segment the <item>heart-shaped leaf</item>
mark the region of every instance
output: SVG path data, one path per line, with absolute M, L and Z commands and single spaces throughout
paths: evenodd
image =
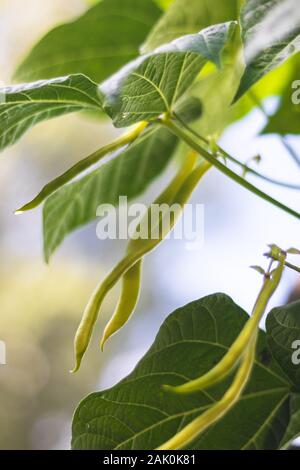
M 215 294 L 189 304 L 177 310 L 166 319 L 159 332 L 153 345 L 131 374 L 112 389 L 90 395 L 79 406 L 75 414 L 73 425 L 73 449 L 155 449 L 221 397 L 228 386 L 230 379 L 207 390 L 190 395 L 179 395 L 163 392 L 162 384 L 179 384 L 197 377 L 206 372 L 219 361 L 239 334 L 248 317 L 230 298 L 223 294 Z M 198 437 L 190 448 L 195 449 L 269 449 L 278 448 L 289 419 L 289 408 L 290 384 L 273 361 L 266 345 L 266 334 L 260 331 L 259 343 L 254 370 L 249 383 L 241 398 L 230 412 L 202 435 Z

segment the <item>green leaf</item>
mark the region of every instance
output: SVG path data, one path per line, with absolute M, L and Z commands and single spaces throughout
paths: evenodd
M 268 336 L 268 343 L 274 357 L 284 372 L 294 384 L 296 388 L 300 391 L 300 366 L 294 358 L 297 346 L 295 342 L 299 341 L 298 350 L 300 349 L 300 301 L 298 301 L 285 306 L 276 308 L 271 311 L 266 320 L 266 325 Z M 300 358 L 300 354 L 298 354 L 299 360 Z
M 250 112 L 253 108 L 257 106 L 257 101 L 253 99 L 249 93 L 244 95 L 241 99 L 232 106 L 232 101 L 238 89 L 240 81 L 244 71 L 244 66 L 240 60 L 240 54 L 241 40 L 237 33 L 231 45 L 232 49 L 231 54 L 227 55 L 227 61 L 222 60 L 222 69 L 216 69 L 204 76 L 200 76 L 192 86 L 189 91 L 200 99 L 203 108 L 202 117 L 195 124 L 195 130 L 203 136 L 213 136 L 218 137 L 228 125 L 240 119 Z M 271 72 L 253 86 L 253 93 L 257 100 L 262 100 L 269 96 L 278 95 L 282 93 L 286 86 L 290 84 L 294 68 L 293 61 L 289 60 L 276 69 Z
M 37 82 L 29 84 L 1 88 L 0 93 L 4 95 L 4 100 L 0 101 L 0 150 L 15 143 L 26 131 L 36 124 L 42 121 L 69 113 L 86 109 L 101 109 L 101 104 L 98 94 L 97 85 L 85 76 L 80 74 Z
M 99 82 L 105 79 L 139 54 L 139 47 L 162 12 L 153 0 L 103 0 L 74 21 L 56 27 L 42 38 L 25 59 L 16 71 L 15 78 L 19 81 L 30 81 L 77 73 L 82 73 Z
M 291 418 L 285 433 L 282 439 L 280 447 L 286 449 L 293 440 L 300 436 L 300 394 L 292 393 L 290 400 L 290 414 Z
M 157 49 L 152 53 L 144 55 L 127 65 L 116 74 L 100 85 L 100 91 L 103 96 L 103 108 L 113 120 L 116 127 L 124 127 L 137 122 L 156 119 L 160 114 L 171 111 L 178 100 L 185 93 L 207 61 L 211 61 L 220 66 L 222 52 L 232 35 L 236 27 L 236 23 L 225 23 L 208 28 L 197 34 L 185 36 Z
M 90 395 L 79 406 L 74 416 L 72 445 L 74 449 L 154 449 L 168 439 L 222 396 L 228 386 L 230 379 L 205 391 L 185 396 L 163 392 L 162 384 L 179 384 L 197 377 L 209 370 L 226 352 L 243 327 L 248 317 L 245 312 L 224 294 L 215 294 L 189 304 L 177 310 L 166 319 L 159 332 L 153 345 L 131 374 L 111 389 Z M 241 398 L 229 413 L 197 439 L 190 448 L 195 449 L 269 449 L 278 447 L 288 422 L 288 404 L 290 392 L 290 385 L 274 363 L 266 347 L 265 332 L 260 332 L 259 342 L 255 367 L 249 383 Z
M 126 196 L 131 200 L 144 191 L 147 187 L 163 170 L 169 161 L 176 147 L 177 139 L 171 134 L 163 129 L 151 128 L 141 138 L 134 142 L 131 146 L 111 160 L 77 181 L 63 187 L 46 200 L 43 213 L 44 227 L 44 251 L 47 262 L 51 255 L 69 233 L 83 225 L 94 220 L 96 216 L 97 207 L 101 204 L 111 204 L 118 206 L 119 196 Z
M 166 12 L 152 29 L 145 43 L 142 48 L 143 52 L 148 52 L 163 44 L 167 43 L 181 36 L 198 32 L 206 27 L 220 23 L 238 19 L 239 7 L 238 9 L 239 0 L 215 0 L 212 2 L 207 2 L 207 0 L 175 0 Z
M 298 7 L 295 2 L 276 0 L 247 0 L 241 15 L 242 30 L 245 47 L 245 56 L 246 68 L 239 87 L 235 100 L 237 100 L 255 84 L 259 80 L 268 73 L 300 50 L 300 25 Z M 291 14 L 295 9 L 295 15 Z
M 277 133 L 282 135 L 291 134 L 299 134 L 300 132 L 300 75 L 300 54 L 298 54 L 295 63 L 294 73 L 288 82 L 283 93 L 279 107 L 273 116 L 270 117 L 266 126 L 262 132 L 263 134 L 272 133 Z

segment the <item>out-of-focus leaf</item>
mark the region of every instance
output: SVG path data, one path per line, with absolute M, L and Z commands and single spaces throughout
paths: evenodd
M 151 128 L 144 135 L 123 152 L 87 175 L 81 179 L 63 187 L 46 200 L 43 213 L 44 239 L 44 254 L 47 261 L 51 255 L 67 235 L 79 227 L 92 221 L 96 218 L 97 207 L 101 204 L 112 204 L 117 206 L 119 202 L 119 196 L 127 196 L 130 200 L 142 193 L 153 180 L 161 173 L 168 163 L 175 149 L 177 139 L 167 131 L 163 129 Z
M 88 109 L 101 109 L 101 103 L 98 96 L 97 85 L 85 76 L 80 74 L 48 80 L 40 81 L 29 84 L 21 85 L 17 85 L 0 89 L 3 98 L 0 102 L 0 151 L 6 147 L 13 144 L 30 128 L 41 121 L 73 112 Z
M 56 27 L 42 38 L 35 46 L 18 68 L 15 75 L 16 80 L 25 82 L 41 79 L 49 78 L 76 73 L 82 73 L 99 82 L 105 79 L 129 61 L 137 56 L 141 44 L 161 14 L 161 10 L 153 0 L 102 0 L 90 9 L 83 15 L 74 21 Z
M 273 116 L 270 117 L 268 122 L 262 133 L 266 134 L 269 133 L 277 133 L 282 135 L 291 134 L 300 134 L 300 55 L 297 55 L 297 63 L 295 60 L 295 70 L 293 75 L 286 85 L 285 89 L 283 93 L 279 107 Z
M 285 9 L 285 4 L 290 3 L 289 1 L 267 0 L 246 0 L 246 4 L 242 10 L 241 17 L 244 45 L 245 43 L 245 56 L 246 68 L 236 95 L 235 100 L 239 99 L 254 84 L 264 76 L 300 50 L 300 19 L 298 9 L 296 15 L 287 15 Z
M 167 43 L 181 36 L 198 32 L 203 29 L 209 26 L 233 20 L 237 20 L 239 15 L 238 0 L 215 0 L 211 3 L 206 0 L 175 0 L 167 11 L 153 28 L 142 48 L 143 52 L 148 52 L 163 44 Z
M 173 2 L 175 0 L 155 0 L 156 3 L 162 8 L 166 10 Z
M 178 100 L 187 90 L 205 64 L 210 61 L 220 66 L 222 52 L 236 29 L 236 23 L 230 22 L 207 28 L 199 33 L 182 37 L 156 50 L 137 59 L 123 68 L 116 74 L 100 85 L 100 91 L 102 95 L 104 109 L 113 120 L 116 127 L 124 127 L 143 120 L 151 120 L 157 118 L 160 114 L 171 111 Z

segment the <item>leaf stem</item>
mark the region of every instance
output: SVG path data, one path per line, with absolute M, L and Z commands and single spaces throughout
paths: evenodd
M 198 143 L 193 139 L 191 135 L 186 132 L 182 127 L 178 126 L 175 122 L 168 119 L 162 118 L 160 122 L 163 125 L 173 132 L 175 135 L 181 139 L 202 156 L 206 160 L 214 166 L 220 171 L 234 181 L 256 195 L 268 202 L 279 208 L 300 220 L 300 214 L 297 212 L 281 203 L 262 191 L 228 168 L 218 160 Z
M 290 263 L 286 261 L 285 264 L 285 266 L 299 273 L 300 273 L 300 267 L 297 266 Z

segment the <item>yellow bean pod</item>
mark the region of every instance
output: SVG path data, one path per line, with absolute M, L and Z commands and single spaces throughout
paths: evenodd
M 140 260 L 123 275 L 122 282 L 122 287 L 119 302 L 115 311 L 112 317 L 105 328 L 101 342 L 101 349 L 103 350 L 105 342 L 127 322 L 134 311 L 138 300 L 141 283 L 141 267 L 142 261 Z M 185 161 L 180 170 L 171 183 L 155 201 L 154 204 L 171 204 L 174 197 L 182 184 L 194 166 L 198 158 L 196 152 L 189 152 Z M 135 243 L 130 241 L 127 248 L 127 253 L 133 252 Z M 147 219 L 147 223 L 152 223 L 149 219 L 149 210 L 145 217 Z M 142 222 L 138 224 L 137 231 L 140 226 Z M 148 237 L 151 238 L 151 232 Z
M 125 257 L 118 263 L 100 285 L 96 289 L 87 306 L 75 337 L 74 347 L 75 351 L 75 369 L 71 372 L 76 372 L 80 366 L 82 358 L 88 346 L 95 323 L 102 303 L 106 295 L 109 291 L 127 271 L 131 268 L 145 255 L 157 247 L 173 227 L 180 214 L 177 212 L 170 221 L 167 232 L 159 230 L 160 236 L 155 239 L 151 237 L 152 232 L 158 228 L 151 225 L 150 229 L 151 231 L 150 236 L 146 239 L 132 239 L 129 241 Z M 185 161 L 182 168 L 167 188 L 156 201 L 170 203 L 172 195 L 174 204 L 180 204 L 182 208 L 188 199 L 202 177 L 211 166 L 205 161 L 193 170 L 197 157 L 193 151 Z M 164 220 L 164 213 L 157 222 L 160 227 L 165 227 Z M 123 312 L 117 308 L 117 324 L 121 322 L 119 317 Z M 112 320 L 109 328 L 116 331 Z M 131 314 L 130 310 L 126 308 L 126 317 Z M 149 210 L 144 217 L 151 217 Z M 125 293 L 121 295 L 126 297 Z M 168 213 L 165 217 L 169 217 Z M 137 296 L 137 291 L 134 295 Z M 102 339 L 102 345 L 104 344 Z
M 134 310 L 138 301 L 140 290 L 141 280 L 142 260 L 138 260 L 123 276 L 121 293 L 117 307 L 111 319 L 105 328 L 101 342 L 101 348 L 103 351 L 104 345 L 108 338 L 124 326 L 124 324 L 128 321 Z
M 262 287 L 250 318 L 233 344 L 220 362 L 208 372 L 199 378 L 188 382 L 182 385 L 176 387 L 165 385 L 164 388 L 172 392 L 185 394 L 199 391 L 216 384 L 229 374 L 236 365 L 244 351 L 247 347 L 252 338 L 256 333 L 260 321 L 270 299 L 279 284 L 283 272 L 285 257 L 283 253 L 277 267 L 274 271 L 266 276 Z
M 255 356 L 256 335 L 255 335 L 243 356 L 242 361 L 236 374 L 232 384 L 220 400 L 186 426 L 179 432 L 169 440 L 159 447 L 157 450 L 177 450 L 185 447 L 216 421 L 217 421 L 231 409 L 238 400 L 242 393 L 247 383 L 253 367 Z

